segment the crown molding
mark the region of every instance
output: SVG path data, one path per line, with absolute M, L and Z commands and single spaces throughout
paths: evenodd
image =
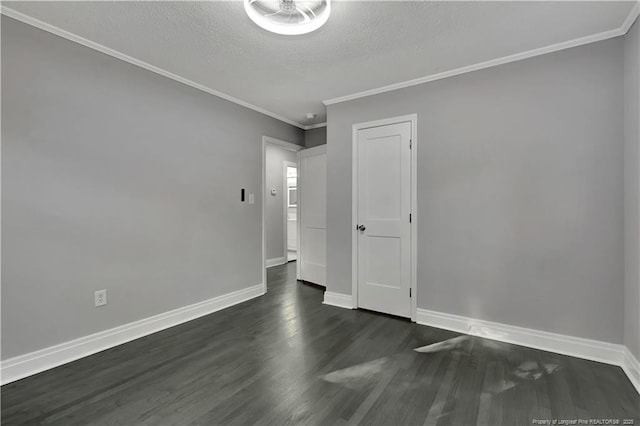
M 304 130 L 309 127 L 288 119 L 265 109 L 254 105 L 224 93 L 195 82 L 168 71 L 105 46 L 25 14 L 17 11 L 6 6 L 2 5 L 0 9 L 0 13 L 16 20 L 92 49 L 165 77 L 236 104 Z
M 636 0 L 635 3 L 627 17 L 620 28 L 623 32 L 625 35 L 629 30 L 640 14 L 640 0 Z
M 336 104 L 392 91 L 464 74 L 530 58 L 592 43 L 605 40 L 626 34 L 640 13 L 640 2 L 636 1 L 629 14 L 621 26 L 615 29 L 539 48 L 534 49 L 471 65 L 402 82 L 401 82 L 322 101 L 325 106 Z
M 325 127 L 327 126 L 327 123 L 325 122 L 321 123 L 319 123 L 305 126 L 304 130 L 310 130 Z
M 344 102 L 443 79 L 475 71 L 526 59 L 619 36 L 626 34 L 640 14 L 640 1 L 636 1 L 628 16 L 619 28 L 568 41 L 499 58 L 448 71 L 385 86 L 323 101 L 325 106 Z M 212 95 L 218 97 L 304 130 L 310 130 L 326 126 L 326 122 L 310 125 L 304 125 L 257 106 L 190 80 L 168 71 L 115 50 L 10 8 L 2 5 L 0 9 L 0 13 L 14 19 L 121 60 Z

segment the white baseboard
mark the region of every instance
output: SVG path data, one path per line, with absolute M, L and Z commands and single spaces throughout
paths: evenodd
M 203 301 L 97 333 L 2 361 L 0 365 L 1 377 L 0 381 L 3 385 L 61 365 L 139 338 L 180 324 L 265 294 L 263 283 L 254 286 Z
M 626 346 L 625 346 L 623 350 L 623 360 L 621 366 L 638 392 L 640 394 L 640 361 L 636 358 L 634 356 Z
M 615 344 L 553 333 L 471 318 L 418 308 L 417 313 L 417 323 L 420 324 L 486 338 L 552 352 L 614 365 L 621 366 L 640 394 L 640 389 L 638 377 L 638 362 L 624 345 Z
M 325 291 L 324 295 L 324 299 L 323 303 L 329 305 L 343 308 L 354 309 L 351 295 L 336 293 Z
M 286 257 L 277 257 L 279 258 L 266 259 L 265 264 L 267 268 L 275 266 L 283 265 L 283 264 L 287 263 Z

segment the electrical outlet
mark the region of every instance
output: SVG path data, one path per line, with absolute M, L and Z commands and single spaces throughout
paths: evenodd
M 107 292 L 106 288 L 101 290 L 95 291 L 94 302 L 95 300 L 95 307 L 102 306 L 107 304 Z

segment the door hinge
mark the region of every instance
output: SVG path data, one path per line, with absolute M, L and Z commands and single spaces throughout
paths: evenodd
M 410 139 L 410 149 L 412 149 L 412 139 Z
M 408 215 L 411 216 L 409 218 L 409 222 L 412 223 L 412 214 Z
M 410 299 L 412 296 L 412 290 L 410 287 Z

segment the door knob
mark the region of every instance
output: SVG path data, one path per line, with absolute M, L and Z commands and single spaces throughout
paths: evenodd
M 365 231 L 366 229 L 367 228 L 363 225 L 360 225 L 356 228 L 361 231 Z

